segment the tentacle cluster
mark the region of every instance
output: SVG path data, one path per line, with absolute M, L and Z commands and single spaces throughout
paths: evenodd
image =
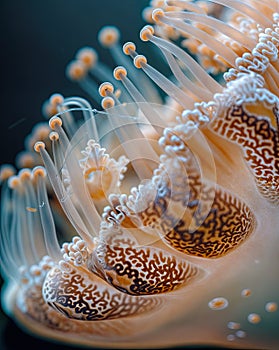
M 27 150 L 34 146 L 35 156 L 28 151 L 29 158 L 21 156 L 19 163 L 29 167 L 43 163 L 45 167 L 35 167 L 32 172 L 26 168 L 13 177 L 13 169 L 7 167 L 1 176 L 4 183 L 3 198 L 6 205 L 1 211 L 2 229 L 1 247 L 5 273 L 20 285 L 19 310 L 50 328 L 65 332 L 78 331 L 105 336 L 108 327 L 113 335 L 129 330 L 128 326 L 121 331 L 115 321 L 129 317 L 130 320 L 157 312 L 170 295 L 177 295 L 196 283 L 200 283 L 210 275 L 204 263 L 204 259 L 220 259 L 236 250 L 253 235 L 257 224 L 253 209 L 253 198 L 261 198 L 273 206 L 279 205 L 279 109 L 278 88 L 279 74 L 278 59 L 279 39 L 278 14 L 274 12 L 274 2 L 262 5 L 263 14 L 257 10 L 258 1 L 251 0 L 240 9 L 240 1 L 216 0 L 208 8 L 196 2 L 175 0 L 163 2 L 154 1 L 144 14 L 155 26 L 145 26 L 140 33 L 142 41 L 149 41 L 159 47 L 173 74 L 170 80 L 149 64 L 146 57 L 138 54 L 134 43 L 126 43 L 122 50 L 119 46 L 119 33 L 115 27 L 105 27 L 99 34 L 100 43 L 109 50 L 119 66 L 111 73 L 98 59 L 95 51 L 87 47 L 79 51 L 67 69 L 67 74 L 76 81 L 99 102 L 101 97 L 102 112 L 93 109 L 88 101 L 77 97 L 64 98 L 61 94 L 54 94 L 44 105 L 44 112 L 56 115 L 49 120 L 49 128 L 36 129 L 29 138 Z M 241 170 L 245 181 L 254 180 L 256 186 L 251 202 L 248 191 L 241 196 L 225 186 L 229 180 L 221 182 L 242 157 L 247 167 Z M 224 70 L 231 67 L 224 76 L 227 85 L 214 79 L 204 68 L 216 73 Z M 183 45 L 197 54 L 199 63 L 184 50 L 171 41 L 183 38 Z M 168 102 L 164 106 L 153 83 L 159 86 L 168 96 Z M 232 14 L 229 24 L 222 20 L 225 7 L 231 7 Z M 111 83 L 105 82 L 98 88 L 93 76 L 99 81 L 115 78 L 116 91 Z M 60 231 L 70 236 L 60 249 Z M 73 116 L 76 110 L 81 111 L 83 127 Z M 98 326 L 94 328 L 91 321 L 109 321 Z M 232 161 L 231 149 L 236 152 L 236 161 Z M 25 266 L 23 275 L 19 273 L 20 266 Z M 256 26 L 253 16 L 260 22 Z M 247 40 L 243 40 L 243 33 L 247 34 Z

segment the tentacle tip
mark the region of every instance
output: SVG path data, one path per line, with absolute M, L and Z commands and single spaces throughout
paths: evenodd
M 125 78 L 127 75 L 127 71 L 123 66 L 119 66 L 115 68 L 113 72 L 113 75 L 116 80 L 122 80 L 124 76 Z
M 18 176 L 14 175 L 12 176 L 8 179 L 8 185 L 10 189 L 14 189 L 19 186 L 20 182 L 21 182 Z
M 104 97 L 101 103 L 103 109 L 106 109 L 104 110 L 114 107 L 115 103 L 113 99 L 114 98 L 108 97 Z
M 112 93 L 114 92 L 114 88 L 112 84 L 109 82 L 105 82 L 101 84 L 99 88 L 99 93 L 101 97 L 105 97 L 109 94 L 107 93 Z
M 140 39 L 143 41 L 149 41 L 150 39 L 154 33 L 154 29 L 151 25 L 147 25 L 143 27 L 140 32 Z
M 98 59 L 97 51 L 90 47 L 82 47 L 76 54 L 76 58 L 77 60 L 82 62 L 87 68 L 93 68 L 96 63 Z
M 83 79 L 86 76 L 87 72 L 87 68 L 83 62 L 78 60 L 77 60 L 69 63 L 66 69 L 66 75 L 70 80 L 75 81 L 79 81 Z
M 118 29 L 116 27 L 112 26 L 105 26 L 99 31 L 98 35 L 98 39 L 101 45 L 105 47 L 109 48 L 113 46 L 117 43 L 118 43 L 120 37 L 120 33 Z
M 18 172 L 18 176 L 21 181 L 23 181 L 28 180 L 32 178 L 32 173 L 30 169 L 28 168 L 24 168 L 22 169 Z
M 156 8 L 158 9 L 154 9 L 152 13 L 152 18 L 154 21 L 155 22 L 160 22 L 161 20 L 164 16 L 164 11 L 160 8 Z
M 132 42 L 128 42 L 123 45 L 123 50 L 124 54 L 128 56 L 129 55 L 136 51 L 136 45 Z
M 137 55 L 134 59 L 134 63 L 135 67 L 139 69 L 143 67 L 143 65 L 147 64 L 147 60 L 145 56 L 143 55 Z
M 62 104 L 64 102 L 64 98 L 62 94 L 56 93 L 55 93 L 50 96 L 49 101 L 50 105 L 54 106 L 52 107 L 57 107 L 57 106 Z
M 0 168 L 0 184 L 4 181 L 8 180 L 11 176 L 15 175 L 16 170 L 15 169 L 12 165 L 8 164 L 3 164 Z
M 37 166 L 33 168 L 32 173 L 32 174 L 34 178 L 39 177 L 44 177 L 42 178 L 46 177 L 46 169 L 42 166 Z
M 49 125 L 52 130 L 54 130 L 58 127 L 61 127 L 62 125 L 62 119 L 56 116 L 53 116 L 49 121 Z
M 40 153 L 41 150 L 44 149 L 45 149 L 45 143 L 41 141 L 39 141 L 35 143 L 34 148 L 35 152 Z
M 59 134 L 57 132 L 53 131 L 51 133 L 50 131 L 49 138 L 51 141 L 57 141 L 59 138 Z

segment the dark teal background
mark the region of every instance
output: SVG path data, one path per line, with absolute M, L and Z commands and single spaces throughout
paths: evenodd
M 97 32 L 104 25 L 116 25 L 121 31 L 122 41 L 137 41 L 139 48 L 147 46 L 140 41 L 138 33 L 140 28 L 144 25 L 141 15 L 141 11 L 147 4 L 149 0 L 124 0 L 120 1 L 110 0 L 26 0 L 0 0 L 0 35 L 1 44 L 0 48 L 1 100 L 0 136 L 1 163 L 12 162 L 17 152 L 22 150 L 25 134 L 30 131 L 34 123 L 42 120 L 41 109 L 42 104 L 53 92 L 60 92 L 66 96 L 78 95 L 87 97 L 83 91 L 75 84 L 69 81 L 65 75 L 65 68 L 67 64 L 73 57 L 78 48 L 86 45 L 101 48 L 97 42 Z M 99 49 L 99 55 L 102 60 L 114 66 L 107 50 Z

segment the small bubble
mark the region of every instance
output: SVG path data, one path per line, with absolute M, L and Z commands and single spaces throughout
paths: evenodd
M 238 330 L 236 333 L 236 336 L 239 338 L 245 338 L 246 336 L 246 332 L 242 330 Z
M 265 306 L 265 310 L 268 312 L 273 312 L 277 311 L 278 306 L 276 302 L 268 302 Z
M 26 207 L 26 210 L 33 213 L 37 212 L 37 209 L 32 207 Z
M 243 297 L 247 297 L 251 296 L 251 290 L 249 289 L 243 289 L 241 293 L 242 298 Z
M 40 208 L 43 208 L 45 204 L 43 200 L 39 205 Z
M 228 321 L 227 327 L 232 330 L 236 330 L 240 328 L 240 324 L 236 322 L 230 321 L 229 323 Z
M 222 310 L 229 306 L 228 300 L 222 297 L 217 297 L 213 299 L 208 303 L 209 308 L 213 310 Z
M 227 340 L 230 341 L 234 341 L 235 340 L 235 336 L 233 334 L 229 334 L 227 337 Z
M 252 313 L 248 315 L 248 318 L 247 318 L 250 323 L 254 324 L 258 324 L 261 320 L 261 319 L 260 315 L 259 315 L 255 313 Z
M 26 277 L 22 277 L 21 279 L 21 283 L 26 285 L 27 284 L 29 283 L 29 279 Z

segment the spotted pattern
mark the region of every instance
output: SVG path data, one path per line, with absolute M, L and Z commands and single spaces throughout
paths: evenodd
M 209 210 L 213 201 L 215 193 L 214 186 L 208 187 L 203 186 L 201 176 L 201 172 L 197 165 L 193 156 L 189 152 L 189 157 L 185 160 L 174 158 L 169 158 L 164 163 L 157 181 L 154 181 L 156 190 L 156 195 L 149 202 L 145 210 L 138 210 L 142 207 L 137 205 L 143 195 L 140 193 L 131 200 L 127 204 L 136 214 L 142 226 L 151 228 L 160 235 L 176 225 L 183 216 L 188 218 L 189 225 L 196 211 L 200 218 L 205 217 Z M 145 191 L 142 187 L 141 191 L 144 193 Z
M 151 201 L 146 209 L 137 213 L 138 218 L 143 226 L 148 228 L 160 235 L 163 241 L 177 250 L 186 254 L 206 258 L 218 258 L 225 255 L 240 245 L 254 230 L 256 223 L 255 217 L 247 205 L 238 198 L 221 187 L 205 180 L 202 180 L 200 171 L 193 160 L 189 157 L 184 163 L 180 161 L 165 162 L 164 172 L 169 176 L 164 176 L 163 171 L 160 175 L 160 180 L 156 183 L 157 187 L 157 192 L 154 200 Z M 134 202 L 136 203 L 137 196 Z
M 255 224 L 255 219 L 252 213 L 248 207 L 234 196 L 218 188 L 216 188 L 214 201 L 207 217 L 205 218 L 199 216 L 198 212 L 195 212 L 193 218 L 195 230 L 191 229 L 183 217 L 171 228 L 163 222 L 160 224 L 164 233 L 163 239 L 174 248 L 187 254 L 207 258 L 218 258 L 223 256 L 238 246 L 253 232 Z
M 137 297 L 128 295 L 118 291 L 99 278 L 83 268 L 81 270 L 67 263 L 67 269 L 63 269 L 56 267 L 49 272 L 43 286 L 43 296 L 46 302 L 52 307 L 69 318 L 88 321 L 107 320 L 133 316 L 146 313 L 160 306 L 161 300 L 151 297 Z
M 32 285 L 32 287 L 25 289 L 23 293 L 21 293 L 21 297 L 24 302 L 24 310 L 27 315 L 40 323 L 45 325 L 50 328 L 56 329 L 60 329 L 60 321 L 61 317 L 59 313 L 52 309 L 44 300 L 42 296 L 42 285 Z
M 200 278 L 202 274 L 202 270 L 193 264 L 178 258 L 161 249 L 148 246 L 141 246 L 125 231 L 120 229 L 116 230 L 108 227 L 107 232 L 103 233 L 104 237 L 103 241 L 92 255 L 88 267 L 94 272 L 98 274 L 119 290 L 126 293 L 134 295 L 152 295 L 171 292 L 189 283 L 198 277 Z
M 37 324 L 43 325 L 50 329 L 52 333 L 71 334 L 83 334 L 90 337 L 101 336 L 105 337 L 108 333 L 112 335 L 126 335 L 132 331 L 128 323 L 123 319 L 101 322 L 87 322 L 83 320 L 69 318 L 65 316 L 65 313 L 58 312 L 58 310 L 44 301 L 42 291 L 42 285 L 33 285 L 25 289 L 20 293 L 18 298 L 21 300 L 21 308 L 19 305 L 18 307 L 20 311 L 30 318 L 30 322 L 34 321 Z M 24 304 L 22 306 L 22 300 L 24 300 Z
M 224 118 L 217 118 L 213 126 L 213 130 L 235 143 L 241 145 L 244 153 L 244 157 L 255 178 L 256 183 L 261 194 L 271 202 L 275 204 L 279 204 L 279 141 L 278 126 L 279 112 L 278 107 L 274 106 L 269 108 L 266 113 L 268 117 L 261 117 L 248 112 L 243 104 L 241 105 L 233 105 L 227 112 Z M 277 123 L 277 130 L 273 128 L 270 121 L 274 117 Z
M 189 201 L 173 202 L 158 195 L 155 201 L 151 203 L 148 209 L 139 214 L 143 225 L 150 226 L 160 234 L 164 242 L 170 245 L 176 249 L 186 254 L 207 258 L 216 258 L 221 257 L 240 245 L 254 230 L 256 223 L 255 217 L 246 204 L 236 197 L 218 186 L 214 187 L 204 184 L 198 197 L 193 196 L 199 194 L 194 191 L 190 195 L 184 191 L 185 197 Z M 200 183 L 198 177 L 195 179 Z

